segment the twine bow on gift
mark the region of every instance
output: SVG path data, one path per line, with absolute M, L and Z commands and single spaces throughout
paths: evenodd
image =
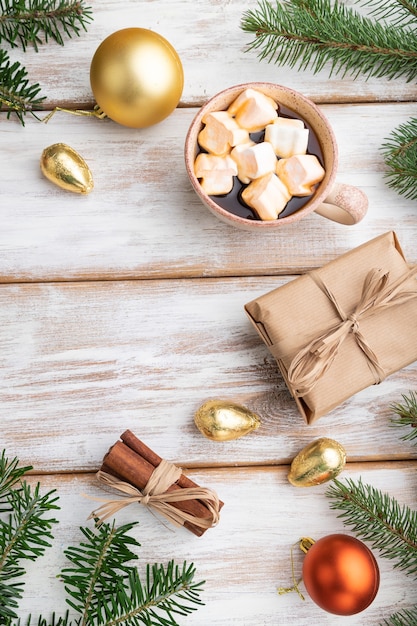
M 153 509 L 177 526 L 183 526 L 186 521 L 203 529 L 207 529 L 216 525 L 219 520 L 219 499 L 216 493 L 208 488 L 198 487 L 182 488 L 170 491 L 167 490 L 181 477 L 182 470 L 169 462 L 162 460 L 152 473 L 146 486 L 141 491 L 129 483 L 122 481 L 107 473 L 100 470 L 96 475 L 97 479 L 102 483 L 124 493 L 126 497 L 115 500 L 110 500 L 102 498 L 91 498 L 104 504 L 91 513 L 88 519 L 97 519 L 97 525 L 102 524 L 105 520 L 132 503 L 138 503 Z M 207 507 L 208 516 L 203 518 L 194 516 L 176 507 L 172 504 L 197 499 Z
M 313 271 L 308 274 L 328 298 L 335 308 L 340 318 L 340 322 L 309 343 L 296 354 L 291 363 L 287 374 L 289 383 L 297 396 L 302 397 L 312 390 L 316 384 L 332 365 L 341 345 L 351 332 L 362 351 L 374 376 L 375 384 L 380 383 L 386 375 L 376 355 L 360 330 L 360 322 L 384 308 L 400 305 L 417 296 L 417 287 L 413 290 L 402 289 L 405 282 L 417 273 L 417 265 L 391 283 L 389 283 L 389 273 L 379 269 L 374 269 L 369 272 L 365 279 L 360 299 L 354 311 L 347 316 L 337 299 L 322 279 L 319 273 Z

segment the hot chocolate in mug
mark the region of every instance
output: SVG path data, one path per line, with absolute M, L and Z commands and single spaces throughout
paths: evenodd
M 364 192 L 355 186 L 344 184 L 336 180 L 338 165 L 338 147 L 331 125 L 318 106 L 302 94 L 290 88 L 272 83 L 252 82 L 229 87 L 208 100 L 200 109 L 191 124 L 186 137 L 184 154 L 187 173 L 195 191 L 205 206 L 221 220 L 238 228 L 249 230 L 263 229 L 268 230 L 279 228 L 297 221 L 314 211 L 322 216 L 339 223 L 347 225 L 357 224 L 365 215 L 368 207 L 368 200 Z M 203 121 L 207 119 L 207 114 L 220 111 L 226 111 L 245 90 L 255 90 L 271 98 L 278 106 L 278 115 L 302 120 L 309 131 L 308 153 L 315 153 L 324 169 L 324 176 L 310 196 L 301 198 L 292 198 L 277 219 L 261 220 L 246 206 L 246 212 L 238 197 L 240 192 L 236 192 L 236 183 L 232 193 L 221 196 L 208 195 L 204 190 L 199 179 L 196 175 L 195 164 L 196 156 L 201 150 L 198 139 L 200 133 L 205 125 Z

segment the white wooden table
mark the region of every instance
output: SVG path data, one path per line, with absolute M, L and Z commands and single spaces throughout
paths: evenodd
M 80 494 L 103 495 L 93 478 L 107 449 L 129 428 L 160 456 L 178 465 L 200 485 L 213 487 L 224 502 L 219 525 L 198 538 L 184 529 L 166 528 L 145 510 L 129 507 L 117 516 L 120 523 L 140 519 L 135 533 L 141 544 L 140 563 L 185 559 L 196 564 L 198 579 L 205 579 L 204 606 L 182 622 L 189 626 L 243 626 L 375 625 L 399 609 L 416 604 L 415 583 L 378 556 L 382 580 L 376 600 L 365 612 L 341 620 L 294 594 L 278 596 L 277 586 L 290 584 L 290 546 L 304 535 L 318 538 L 332 532 L 347 532 L 324 494 L 327 486 L 296 490 L 287 480 L 289 464 L 298 451 L 317 437 L 330 436 L 345 446 L 349 460 L 343 475 L 368 482 L 415 508 L 417 449 L 390 426 L 390 404 L 417 386 L 417 363 L 360 393 L 310 427 L 304 424 L 269 352 L 255 334 L 242 308 L 246 302 L 388 230 L 395 230 L 408 261 L 417 263 L 417 207 L 386 187 L 380 146 L 389 133 L 415 113 L 416 87 L 403 81 L 338 79 L 266 64 L 244 49 L 251 39 L 238 27 L 243 11 L 255 7 L 255 2 L 203 0 L 92 2 L 94 20 L 85 34 L 60 46 L 50 43 L 37 53 L 9 50 L 12 58 L 24 62 L 32 81 L 41 83 L 48 111 L 55 106 L 91 108 L 94 102 L 89 83 L 89 63 L 100 42 L 115 30 L 134 25 L 154 30 L 170 40 L 182 59 L 186 80 L 180 106 L 162 124 L 143 130 L 126 129 L 107 119 L 81 118 L 59 112 L 46 126 L 29 117 L 24 127 L 0 114 L 1 185 L 0 272 L 0 448 L 35 468 L 31 480 L 58 491 L 61 506 L 54 544 L 43 559 L 29 568 L 21 615 L 65 611 L 65 593 L 56 575 L 65 564 L 63 549 L 75 543 L 93 505 Z M 224 87 L 254 80 L 276 82 L 297 89 L 318 103 L 333 125 L 340 151 L 339 180 L 359 186 L 369 196 L 369 212 L 362 222 L 352 227 L 338 225 L 313 214 L 297 224 L 267 235 L 238 231 L 220 222 L 201 205 L 186 178 L 183 156 L 185 134 L 200 105 Z M 194 425 L 193 414 L 203 401 L 211 397 L 230 398 L 256 411 L 262 418 L 262 428 L 236 441 L 218 444 L 203 437 Z M 39 171 L 41 150 L 54 142 L 66 142 L 86 158 L 93 172 L 96 187 L 88 197 L 78 197 L 53 186 Z

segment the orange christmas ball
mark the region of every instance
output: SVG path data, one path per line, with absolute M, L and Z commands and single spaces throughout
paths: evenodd
M 313 544 L 307 553 L 303 563 L 303 581 L 306 589 L 312 600 L 321 608 L 332 614 L 347 616 L 361 612 L 371 604 L 375 597 L 379 587 L 380 577 L 378 565 L 374 556 L 365 544 L 353 537 L 342 534 L 333 534 L 322 538 Z

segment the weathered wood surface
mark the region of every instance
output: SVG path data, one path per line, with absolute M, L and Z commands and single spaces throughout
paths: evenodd
M 353 247 L 389 230 L 396 230 L 407 259 L 417 262 L 416 249 L 415 203 L 400 197 L 384 183 L 384 166 L 380 146 L 393 128 L 409 119 L 415 111 L 415 104 L 395 104 L 327 105 L 322 107 L 333 126 L 339 145 L 339 180 L 362 188 L 369 197 L 369 212 L 360 224 L 348 227 L 334 223 L 315 214 L 309 215 L 300 222 L 267 234 L 239 231 L 221 222 L 201 204 L 188 181 L 183 160 L 184 138 L 197 109 L 179 109 L 158 126 L 142 130 L 123 128 L 109 120 L 86 119 L 59 112 L 45 125 L 29 119 L 24 129 L 15 121 L 0 120 L 0 147 L 7 157 L 2 164 L 2 227 L 0 231 L 0 278 L 3 282 L 124 278 L 224 276 L 299 273 L 314 266 L 319 266 Z M 87 198 L 65 193 L 44 178 L 40 171 L 39 161 L 43 148 L 61 141 L 72 146 L 85 158 L 93 173 L 96 188 Z
M 417 206 L 386 187 L 381 145 L 392 130 L 415 114 L 416 85 L 400 80 L 334 78 L 260 62 L 254 53 L 244 51 L 251 38 L 238 28 L 242 12 L 257 5 L 233 0 L 110 1 L 91 2 L 95 18 L 85 34 L 60 46 L 50 43 L 37 53 L 9 50 L 12 59 L 24 62 L 32 80 L 41 83 L 47 111 L 56 105 L 86 109 L 94 104 L 89 82 L 90 60 L 100 42 L 113 31 L 132 25 L 153 29 L 168 39 L 179 52 L 185 69 L 184 92 L 178 109 L 156 127 L 135 131 L 111 122 L 57 113 L 47 125 L 27 117 L 25 127 L 0 113 L 0 382 L 1 448 L 34 467 L 31 480 L 58 491 L 62 508 L 54 545 L 42 561 L 29 568 L 22 615 L 64 611 L 64 591 L 56 575 L 64 564 L 63 548 L 75 542 L 93 504 L 80 494 L 101 495 L 93 479 L 105 453 L 127 427 L 160 455 L 184 468 L 199 484 L 214 487 L 225 503 L 219 525 L 198 539 L 185 530 L 166 528 L 146 512 L 139 511 L 140 563 L 185 559 L 195 562 L 199 577 L 206 579 L 205 606 L 180 623 L 191 626 L 287 626 L 334 625 L 341 621 L 294 594 L 278 596 L 276 587 L 290 584 L 290 548 L 303 535 L 318 537 L 347 530 L 328 505 L 324 487 L 297 490 L 287 482 L 288 466 L 295 454 L 314 439 L 326 435 L 345 445 L 349 461 L 344 475 L 375 485 L 415 508 L 417 449 L 391 426 L 391 404 L 416 387 L 417 363 L 353 397 L 311 426 L 305 426 L 266 347 L 260 341 L 244 313 L 244 303 L 388 230 L 396 231 L 408 262 L 417 263 Z M 182 150 L 187 130 L 200 105 L 223 87 L 254 80 L 277 82 L 299 90 L 319 104 L 333 126 L 339 145 L 339 180 L 360 186 L 369 195 L 369 211 L 362 223 L 347 228 L 312 214 L 297 224 L 267 235 L 238 231 L 218 221 L 199 202 L 187 181 Z M 262 428 L 236 441 L 220 444 L 205 439 L 194 426 L 193 413 L 209 397 L 233 398 L 261 415 Z M 53 186 L 39 171 L 41 150 L 55 142 L 69 143 L 88 161 L 95 179 L 95 190 L 87 197 L 74 196 Z M 348 626 L 375 626 L 399 608 L 408 608 L 417 601 L 413 582 L 377 555 L 382 575 L 380 593 L 367 612 L 342 620 Z M 119 514 L 120 523 L 137 518 L 132 507 Z
M 392 564 L 383 559 L 379 561 L 381 577 L 380 589 L 374 602 L 367 610 L 355 616 L 343 618 L 326 613 L 312 603 L 301 582 L 300 589 L 305 598 L 304 603 L 296 593 L 279 595 L 276 588 L 292 586 L 290 557 L 291 547 L 303 537 L 319 538 L 344 528 L 330 507 L 325 485 L 308 489 L 296 489 L 287 480 L 288 466 L 265 468 L 220 468 L 186 472 L 197 483 L 215 489 L 225 502 L 219 524 L 198 538 L 186 530 L 166 526 L 149 512 L 134 504 L 120 512 L 118 518 L 121 524 L 136 520 L 140 523 L 131 532 L 141 544 L 138 567 L 142 573 L 146 563 L 165 562 L 173 558 L 180 564 L 184 559 L 196 566 L 196 580 L 205 580 L 203 599 L 206 605 L 193 614 L 179 622 L 185 626 L 275 625 L 308 626 L 315 622 L 325 626 L 334 626 L 342 622 L 350 626 L 375 626 L 401 607 L 410 608 L 415 600 L 415 582 L 400 572 L 392 573 Z M 53 546 L 37 564 L 29 567 L 30 575 L 22 607 L 22 614 L 37 614 L 35 608 L 47 615 L 54 610 L 61 615 L 65 609 L 65 596 L 62 584 L 56 577 L 60 570 L 68 564 L 62 550 L 82 539 L 79 527 L 90 523 L 85 520 L 97 504 L 84 496 L 113 497 L 97 487 L 94 476 L 76 475 L 41 476 L 44 490 L 57 489 L 60 499 L 59 525 L 55 529 Z M 348 465 L 345 476 L 356 480 L 360 478 L 396 497 L 402 505 L 415 501 L 415 484 L 416 462 Z M 294 549 L 295 574 L 300 575 L 303 559 L 302 552 Z M 42 578 L 37 574 L 42 562 Z
M 313 425 L 306 426 L 297 411 L 272 356 L 258 338 L 243 309 L 244 303 L 292 278 L 254 278 L 234 279 L 164 280 L 1 285 L 0 290 L 1 383 L 2 411 L 8 425 L 3 434 L 7 447 L 27 463 L 33 456 L 40 471 L 96 470 L 105 451 L 126 428 L 130 428 L 162 456 L 187 465 L 205 465 L 208 459 L 215 465 L 286 463 L 313 438 L 326 435 L 340 440 L 346 447 L 351 460 L 370 459 L 417 458 L 415 447 L 400 440 L 397 432 L 390 428 L 390 404 L 413 386 L 417 365 L 412 365 L 391 376 L 381 385 L 368 388 Z M 262 427 L 251 435 L 229 443 L 213 443 L 202 437 L 193 422 L 194 411 L 209 397 L 230 398 L 249 406 L 262 417 Z

